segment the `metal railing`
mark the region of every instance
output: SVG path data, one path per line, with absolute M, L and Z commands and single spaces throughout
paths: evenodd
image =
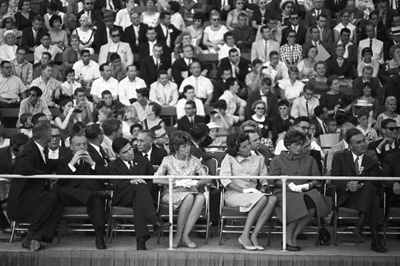
M 382 181 L 399 180 L 400 177 L 357 177 L 349 176 L 351 177 L 337 176 L 204 176 L 204 178 L 211 179 L 261 179 L 259 178 L 268 179 L 274 179 L 272 180 L 280 179 L 282 183 L 282 250 L 286 252 L 286 226 L 287 216 L 286 211 L 287 205 L 286 196 L 287 192 L 286 188 L 288 179 L 305 180 L 345 180 L 376 181 L 374 180 Z M 169 250 L 173 250 L 173 232 L 172 228 L 173 224 L 173 202 L 172 198 L 173 194 L 173 183 L 174 179 L 202 179 L 197 176 L 142 176 L 116 175 L 87 175 L 83 176 L 77 175 L 37 175 L 33 176 L 11 175 L 0 175 L 0 181 L 5 181 L 1 178 L 28 178 L 61 179 L 121 179 L 168 179 L 169 189 L 169 221 L 171 225 L 169 232 Z

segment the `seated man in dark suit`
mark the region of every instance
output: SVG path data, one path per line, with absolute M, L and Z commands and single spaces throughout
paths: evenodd
M 331 175 L 334 176 L 343 176 L 345 180 L 332 180 L 332 184 L 336 186 L 338 201 L 338 207 L 345 207 L 355 209 L 359 211 L 359 219 L 353 233 L 357 236 L 361 236 L 363 226 L 366 218 L 368 220 L 371 231 L 372 239 L 371 250 L 381 253 L 386 253 L 387 250 L 380 241 L 378 233 L 378 228 L 380 220 L 379 213 L 380 200 L 375 187 L 371 182 L 356 181 L 346 180 L 353 175 L 357 177 L 364 176 L 370 176 L 375 177 L 379 175 L 379 163 L 366 155 L 367 145 L 365 141 L 365 137 L 358 129 L 352 128 L 346 132 L 346 139 L 349 150 L 337 152 L 333 157 Z
M 22 133 L 17 133 L 11 137 L 10 146 L 5 147 L 0 149 L 0 174 L 10 174 L 15 166 L 18 157 L 21 153 L 24 148 L 29 142 L 29 137 Z M 9 230 L 10 226 L 8 220 L 3 212 L 2 204 L 0 202 L 0 231 Z M 8 188 L 5 181 L 0 182 L 0 194 L 1 198 L 7 197 L 8 192 Z
M 157 42 L 157 33 L 154 27 L 147 27 L 146 30 L 146 39 L 144 43 L 139 45 L 139 61 L 142 62 L 144 58 L 148 57 L 153 55 L 154 47 Z M 164 44 L 162 44 L 163 50 L 164 48 Z
M 79 24 L 80 18 L 82 15 L 83 14 L 87 14 L 91 19 L 92 25 L 94 26 L 101 22 L 102 20 L 102 12 L 98 10 L 93 10 L 95 1 L 91 0 L 83 0 L 82 2 L 83 6 L 83 10 L 77 13 L 76 19 L 76 23 Z
M 187 132 L 189 133 L 194 124 L 199 123 L 205 123 L 205 121 L 204 117 L 196 115 L 196 105 L 194 101 L 188 100 L 185 105 L 185 111 L 186 115 L 182 117 L 182 118 L 178 120 L 178 130 L 182 130 Z
M 103 142 L 104 138 L 104 134 L 103 129 L 102 129 L 100 124 L 94 123 L 96 124 L 89 125 L 85 130 L 85 134 L 88 141 L 88 147 L 87 151 L 88 151 L 91 158 L 96 162 L 101 163 L 105 166 L 107 166 L 110 161 L 111 161 L 106 152 L 101 145 Z
M 376 141 L 371 142 L 368 146 L 368 150 L 372 150 L 376 153 L 378 158 L 381 163 L 383 162 L 385 157 L 391 153 L 400 151 L 398 136 L 399 128 L 395 120 L 390 118 L 384 119 L 381 123 L 381 135 L 383 138 Z
M 54 171 L 57 169 L 57 165 L 59 161 L 59 159 L 69 154 L 70 153 L 70 149 L 69 148 L 60 146 L 62 139 L 61 131 L 60 130 L 56 125 L 52 125 L 51 128 L 51 140 L 45 150 L 45 154 L 47 155 L 47 161 L 49 165 L 51 170 Z
M 314 6 L 315 7 L 310 10 L 306 11 L 304 23 L 307 28 L 311 26 L 315 26 L 317 23 L 317 19 L 320 14 L 322 14 L 326 15 L 327 19 L 327 25 L 329 29 L 331 26 L 331 11 L 326 8 L 324 8 L 324 1 L 322 0 L 314 0 L 313 2 Z
M 352 64 L 356 64 L 357 62 L 357 45 L 350 42 L 350 37 L 351 33 L 350 29 L 346 28 L 343 28 L 340 32 L 340 39 L 332 45 L 331 50 L 331 54 L 334 54 L 337 44 L 343 44 L 345 47 L 345 51 L 344 58 L 349 59 Z
M 251 109 L 253 103 L 260 99 L 267 103 L 268 109 L 267 107 L 267 112 L 266 117 L 273 117 L 278 115 L 278 102 L 277 98 L 274 93 L 271 92 L 272 86 L 272 82 L 270 78 L 267 77 L 262 80 L 260 89 L 253 92 L 249 95 L 247 99 L 246 112 L 246 117 L 249 119 L 253 114 L 254 110 Z
M 111 179 L 115 189 L 113 200 L 113 206 L 133 207 L 135 229 L 137 240 L 137 250 L 146 250 L 146 242 L 150 237 L 147 225 L 148 221 L 152 223 L 155 232 L 161 231 L 167 229 L 172 225 L 169 222 L 165 223 L 157 216 L 157 211 L 153 203 L 153 199 L 150 192 L 152 183 L 151 180 L 135 179 L 113 179 Z M 112 147 L 116 155 L 117 153 L 117 159 L 111 162 L 108 167 L 108 175 L 153 175 L 154 171 L 152 166 L 148 159 L 139 155 L 135 155 L 132 147 L 127 139 L 122 138 L 118 138 L 113 141 Z
M 97 249 L 106 249 L 106 245 L 103 237 L 105 230 L 105 199 L 111 196 L 106 192 L 103 180 L 91 179 L 84 179 L 82 176 L 82 179 L 62 179 L 58 180 L 58 195 L 62 203 L 66 206 L 87 206 L 87 212 L 92 223 L 96 236 L 95 244 Z M 70 147 L 72 152 L 60 159 L 57 168 L 56 173 L 60 175 L 107 175 L 107 170 L 102 161 L 95 162 L 87 151 L 88 145 L 87 139 L 84 134 L 77 134 L 70 137 Z
M 225 69 L 231 69 L 232 77 L 234 77 L 238 79 L 240 83 L 240 87 L 244 87 L 246 75 L 249 73 L 249 69 L 251 69 L 251 65 L 249 61 L 249 60 L 246 59 L 239 56 L 239 51 L 235 48 L 233 48 L 229 50 L 229 57 L 228 57 L 221 59 L 218 69 L 218 72 L 217 77 L 220 77 Z
M 140 22 L 140 17 L 139 13 L 135 12 L 133 12 L 130 16 L 130 17 L 132 24 L 124 29 L 124 37 L 123 41 L 129 43 L 133 53 L 138 55 L 140 45 L 144 44 L 147 40 L 146 35 L 148 25 Z
M 167 156 L 167 152 L 164 149 L 160 148 L 153 144 L 155 137 L 153 132 L 149 130 L 144 130 L 140 131 L 137 137 L 138 147 L 136 151 L 135 149 L 135 155 L 140 155 L 147 158 L 150 161 L 151 165 L 157 165 L 157 166 L 161 165 L 161 163 L 164 157 Z
M 51 243 L 60 221 L 64 206 L 59 200 L 57 194 L 51 190 L 54 179 L 50 178 L 16 178 L 12 178 L 7 207 L 7 213 L 10 220 L 21 222 L 30 223 L 26 237 L 22 242 L 22 247 L 35 251 L 45 248 L 41 244 L 41 242 Z M 33 125 L 32 132 L 33 136 L 22 152 L 12 173 L 24 175 L 43 175 L 52 174 L 46 161 L 44 150 L 51 139 L 51 128 L 48 121 L 40 121 Z
M 356 98 L 363 96 L 362 91 L 363 84 L 367 82 L 371 83 L 372 87 L 372 91 L 371 95 L 375 98 L 381 103 L 382 101 L 383 96 L 383 92 L 381 89 L 381 87 L 379 79 L 377 78 L 372 77 L 373 70 L 372 66 L 367 65 L 363 68 L 362 72 L 362 76 L 354 79 L 352 84 L 353 92 L 353 96 Z
M 317 47 L 319 53 L 322 49 L 322 46 L 329 54 L 331 50 L 330 45 L 330 44 L 320 40 L 320 31 L 318 27 L 319 26 L 311 26 L 309 29 L 309 31 L 311 35 L 311 39 L 305 43 L 304 43 L 302 48 L 303 52 L 303 58 L 306 58 L 307 56 L 306 52 L 307 52 L 309 47 L 313 46 Z
M 116 28 L 118 29 L 121 36 L 119 38 L 124 39 L 122 27 L 118 26 L 119 25 L 114 25 L 115 19 L 115 18 L 114 14 L 109 11 L 106 11 L 103 16 L 103 19 L 102 19 L 95 24 L 96 30 L 94 37 L 94 41 L 92 47 L 95 51 L 95 53 L 99 53 L 101 46 L 102 46 L 112 41 L 109 39 L 111 38 L 110 34 L 111 29 Z
M 295 43 L 302 45 L 306 42 L 306 39 L 307 29 L 299 23 L 300 21 L 300 17 L 298 13 L 299 12 L 292 12 L 289 17 L 290 26 L 287 27 L 282 30 L 282 40 L 281 45 L 286 44 L 289 31 L 294 30 L 296 33 L 296 38 Z
M 41 45 L 41 39 L 43 34 L 47 32 L 46 28 L 42 28 L 43 20 L 44 19 L 40 16 L 35 16 L 32 22 L 32 27 L 25 28 L 22 32 L 22 34 L 20 42 L 20 46 L 25 48 L 27 52 L 33 53 L 36 47 L 40 45 Z M 92 0 L 88 0 L 86 1 L 90 1 Z
M 161 57 L 163 53 L 163 45 L 158 43 L 156 43 L 153 48 L 153 55 L 145 58 L 141 62 L 140 70 L 140 74 L 141 78 L 145 81 L 148 87 L 154 82 L 156 82 L 158 73 L 161 70 L 165 70 L 169 72 L 170 74 L 170 65 L 169 60 L 164 57 Z

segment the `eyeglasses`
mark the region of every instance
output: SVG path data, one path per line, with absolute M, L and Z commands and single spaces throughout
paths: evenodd
M 286 6 L 286 8 L 291 9 L 293 9 L 293 6 Z
M 55 135 L 50 136 L 53 138 L 58 138 L 62 136 L 59 134 Z
M 310 127 L 304 126 L 299 126 L 302 130 L 306 131 L 310 130 Z
M 395 131 L 399 130 L 399 127 L 386 127 L 384 128 L 390 131 Z
M 37 94 L 30 94 L 31 97 L 37 97 Z
M 13 24 L 15 22 L 11 21 L 5 21 L 5 24 Z
M 26 54 L 24 53 L 17 52 L 17 56 L 18 55 L 24 56 Z
M 296 38 L 296 36 L 294 35 L 289 35 L 288 38 Z
M 114 38 L 119 37 L 121 36 L 118 34 L 116 35 L 110 35 Z
M 84 4 L 86 5 L 93 5 L 95 3 L 91 2 L 87 2 L 87 3 Z
M 256 107 L 256 110 L 265 110 L 265 108 L 263 107 Z
M 212 21 L 220 21 L 219 17 L 218 19 L 212 19 Z
M 194 108 L 190 107 L 186 107 L 183 109 L 188 110 L 192 110 Z
M 268 2 L 260 2 L 260 4 L 266 4 Z
M 11 69 L 11 66 L 5 66 L 1 68 L 7 69 Z
M 300 18 L 298 17 L 291 17 L 290 19 L 294 20 L 298 20 Z
M 160 136 L 155 138 L 157 139 L 162 138 L 166 139 L 169 138 L 168 134 L 166 133 L 165 133 Z
M 237 5 L 244 5 L 244 3 L 242 2 L 237 2 Z

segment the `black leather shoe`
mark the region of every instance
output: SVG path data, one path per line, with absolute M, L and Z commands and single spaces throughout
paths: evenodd
M 101 237 L 96 237 L 95 244 L 97 249 L 102 250 L 107 248 L 104 240 L 103 236 L 99 236 Z
M 386 253 L 387 251 L 387 250 L 381 242 L 379 239 L 378 241 L 374 241 L 371 245 L 371 250 L 372 250 L 379 253 Z
M 149 234 L 148 236 L 144 236 L 140 237 L 137 238 L 137 250 L 147 250 L 146 245 L 147 240 L 151 239 L 150 238 Z
M 286 250 L 289 251 L 299 251 L 302 249 L 298 246 L 292 246 L 287 243 L 286 244 Z M 283 244 L 281 241 L 281 249 L 283 249 Z
M 171 223 L 169 222 L 164 222 L 161 220 L 159 220 L 153 224 L 153 230 L 156 234 L 157 233 L 161 231 L 169 229 L 169 228 L 171 225 Z
M 22 241 L 22 247 L 27 249 L 31 249 L 31 240 L 29 240 L 25 238 Z M 34 240 L 40 244 L 40 245 L 39 248 L 40 249 L 35 249 L 31 251 L 42 250 L 46 249 L 45 248 L 45 247 L 46 246 L 42 245 L 40 243 L 41 242 Z M 37 246 L 36 244 L 38 243 L 35 243 L 36 247 Z

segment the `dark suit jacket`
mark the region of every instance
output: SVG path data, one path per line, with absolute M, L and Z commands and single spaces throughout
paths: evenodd
M 140 63 L 143 62 L 143 61 L 145 58 L 150 56 L 150 47 L 148 42 L 147 39 L 144 43 L 139 46 L 139 59 Z M 163 45 L 163 51 L 167 50 L 168 49 L 164 43 L 160 43 Z
M 178 89 L 180 85 L 184 79 L 181 74 L 181 72 L 187 71 L 188 72 L 188 76 L 191 76 L 191 74 L 189 70 L 189 67 L 184 59 L 185 58 L 179 58 L 173 63 L 171 67 L 172 77 L 174 78 L 174 82 L 177 83 L 178 87 Z M 206 69 L 206 65 L 201 62 L 195 57 L 193 57 L 192 59 L 192 63 L 194 61 L 199 61 L 203 70 Z
M 382 141 L 382 139 L 379 139 L 379 140 L 371 142 L 368 146 L 368 150 L 371 150 L 377 153 L 378 160 L 382 163 L 385 157 L 390 154 L 396 152 L 400 151 L 400 148 L 397 140 L 395 143 L 395 148 L 393 149 L 386 150 L 385 146 L 384 144 L 383 148 L 379 154 L 376 150 L 376 149 L 378 146 Z
M 342 180 L 332 180 L 332 184 L 336 186 L 338 197 L 338 206 L 340 206 L 346 201 L 349 196 L 351 192 L 345 190 L 348 182 L 348 177 L 356 176 L 356 172 L 355 165 L 351 151 L 347 150 L 345 151 L 340 151 L 335 153 L 333 158 L 332 165 L 331 176 L 342 176 L 346 179 Z M 364 155 L 361 166 L 364 168 L 360 176 L 379 176 L 379 166 L 378 161 L 375 160 L 366 155 Z
M 322 41 L 327 42 L 325 43 L 332 44 L 334 41 L 334 34 L 331 28 L 326 27 L 323 29 L 322 36 Z M 311 36 L 310 29 L 309 27 L 306 32 L 305 38 L 305 42 L 309 42 L 311 40 Z
M 105 8 L 107 3 L 107 0 L 96 0 L 94 3 L 94 10 L 102 10 L 102 8 Z M 118 0 L 112 0 L 113 5 L 115 10 L 120 10 L 122 7 L 122 1 Z
M 275 116 L 279 114 L 278 109 L 278 102 L 277 98 L 274 93 L 269 92 L 267 96 L 267 104 L 268 108 L 266 117 L 271 117 Z M 251 109 L 253 103 L 258 100 L 261 100 L 261 96 L 259 90 L 253 92 L 248 96 L 247 100 L 246 111 L 246 116 L 248 120 L 252 115 L 253 113 L 252 107 Z
M 186 115 L 179 119 L 177 123 L 178 125 L 178 130 L 182 130 L 188 132 L 189 134 L 191 127 L 192 129 L 193 124 L 199 123 L 205 123 L 205 121 L 204 117 L 196 115 L 195 115 L 194 119 L 194 123 L 190 123 L 188 118 Z
M 152 146 L 152 150 L 150 158 L 150 161 L 151 165 L 156 165 L 160 166 L 164 157 L 167 156 L 167 151 L 161 148 L 160 148 L 153 144 Z M 136 148 L 135 151 L 135 155 L 142 156 L 143 158 L 143 154 L 139 151 Z
M 95 161 L 95 169 L 93 170 L 88 163 L 85 163 L 81 166 L 75 165 L 76 170 L 77 171 L 73 172 L 68 165 L 74 155 L 71 153 L 59 160 L 57 166 L 56 174 L 63 175 L 107 175 L 107 169 L 102 163 L 100 158 L 98 161 Z M 109 181 L 102 179 L 87 179 L 81 178 L 83 179 L 59 179 L 56 183 L 60 186 L 66 186 L 76 188 L 88 188 L 93 191 L 101 191 L 105 190 L 104 182 Z
M 217 10 L 220 14 L 221 20 L 225 20 L 226 22 L 228 12 L 234 9 L 234 2 L 233 0 L 229 0 L 227 1 L 229 6 L 230 6 L 230 8 L 227 12 L 224 8 L 222 11 L 221 3 L 222 4 L 221 0 L 213 0 L 215 1 L 211 1 L 212 9 L 213 10 Z
M 312 9 L 306 12 L 304 22 L 306 27 L 312 26 L 317 24 L 316 21 L 317 17 L 315 15 L 315 8 Z M 327 16 L 327 27 L 330 28 L 331 19 L 331 15 L 330 10 L 326 8 L 322 8 L 321 13 Z
M 33 31 L 32 27 L 29 27 L 22 30 L 22 34 L 20 42 L 20 45 L 29 51 L 28 49 L 41 44 L 40 39 L 42 38 L 43 34 L 47 32 L 47 30 L 43 28 L 40 28 L 38 31 L 37 35 L 36 40 L 34 38 Z
M 48 190 L 48 179 L 15 178 L 17 179 L 12 179 L 8 200 L 7 210 L 9 219 L 22 222 L 31 220 L 38 203 L 39 198 L 38 197 L 39 193 Z M 30 175 L 44 175 L 52 173 L 45 161 L 43 159 L 39 149 L 33 140 L 31 140 L 24 149 L 18 159 L 15 167 L 12 172 L 13 174 Z
M 342 76 L 342 74 L 345 78 L 352 79 L 353 79 L 353 70 L 351 61 L 348 59 L 344 59 L 344 61 L 341 67 L 338 64 L 338 63 L 335 56 L 335 58 L 330 57 L 326 62 L 327 68 L 326 74 L 327 76 L 334 75 Z
M 124 37 L 123 41 L 129 43 L 131 47 L 133 53 L 139 53 L 139 46 L 147 41 L 146 34 L 146 32 L 148 27 L 147 24 L 141 23 L 139 25 L 139 32 L 138 36 L 135 35 L 135 31 L 132 24 L 124 29 Z M 138 39 L 139 44 L 140 45 L 136 46 L 136 41 Z
M 303 45 L 306 41 L 307 28 L 303 27 L 304 26 L 299 25 L 296 35 L 296 41 L 294 41 L 298 44 Z M 292 30 L 292 27 L 291 26 L 284 28 L 282 31 L 282 38 L 281 45 L 283 45 L 287 43 L 287 36 L 289 31 Z
M 400 177 L 400 155 L 399 151 L 389 154 L 383 158 L 383 170 L 384 176 L 389 177 Z M 393 192 L 393 184 L 398 181 L 390 180 L 392 181 L 386 181 L 386 187 L 389 191 Z
M 104 166 L 105 166 L 107 165 L 105 164 L 110 162 L 110 159 L 108 157 L 104 158 L 92 145 L 88 143 L 88 149 L 87 149 L 89 154 L 93 160 L 97 163 L 102 164 Z
M 119 157 L 108 165 L 108 174 L 111 175 L 154 175 L 154 171 L 151 163 L 147 159 L 142 156 L 134 156 L 133 163 L 133 170 L 130 170 L 125 164 Z M 114 190 L 113 205 L 119 205 L 125 206 L 127 202 L 120 202 L 124 198 L 123 196 L 130 193 L 130 196 L 128 201 L 131 205 L 135 194 L 130 189 L 131 185 L 129 179 L 116 179 L 112 178 L 111 181 L 114 186 Z M 146 178 L 146 182 L 151 186 L 152 181 Z
M 48 165 L 52 172 L 55 172 L 57 169 L 58 163 L 61 158 L 67 156 L 71 154 L 71 149 L 66 147 L 61 147 L 60 145 L 59 150 L 59 157 L 57 160 L 53 159 L 49 159 L 48 156 L 49 150 L 47 146 L 45 150 L 46 160 Z
M 15 162 L 13 166 L 12 161 L 11 148 L 9 145 L 8 147 L 0 148 L 0 159 L 1 157 L 0 164 L 0 174 L 6 174 L 11 173 L 12 170 L 16 163 Z
M 229 57 L 225 58 L 221 59 L 218 69 L 217 78 L 221 79 L 220 78 L 223 72 L 223 70 L 227 69 L 231 69 L 232 73 L 235 71 L 236 73 L 236 77 L 242 84 L 243 85 L 244 84 L 246 75 L 249 73 L 249 69 L 251 69 L 251 65 L 249 60 L 246 59 L 241 57 L 239 63 L 239 72 L 236 71 L 236 70 L 233 70 L 230 61 Z
M 339 0 L 337 5 L 335 2 L 335 0 L 325 0 L 324 3 L 324 8 L 330 11 L 332 16 L 332 18 L 336 17 L 336 13 L 337 13 L 345 8 L 346 8 L 347 2 L 347 0 Z
M 213 98 L 212 102 L 216 102 L 219 98 L 224 92 L 227 88 L 226 87 L 226 81 L 222 79 L 218 79 L 214 84 Z
M 168 27 L 168 31 L 170 36 L 170 47 L 166 47 L 169 49 L 165 50 L 164 51 L 164 56 L 166 56 L 166 54 L 171 54 L 175 46 L 174 43 L 176 39 L 176 38 L 183 32 L 179 30 L 172 24 L 171 23 Z M 164 43 L 166 44 L 167 36 L 168 35 L 164 35 L 164 33 L 160 24 L 155 27 L 155 30 L 157 34 L 157 42 Z
M 149 88 L 153 82 L 157 81 L 157 72 L 161 70 L 167 70 L 171 67 L 170 66 L 169 60 L 164 57 L 160 57 L 160 66 L 158 71 L 157 68 L 154 61 L 154 60 L 152 56 L 148 56 L 141 61 L 140 72 L 141 77 L 146 83 Z
M 204 148 L 200 146 L 198 147 L 195 146 L 194 143 L 192 143 L 190 149 L 190 154 L 194 156 L 199 159 L 206 161 L 214 157 L 207 153 Z
M 391 76 L 388 80 L 386 85 L 385 98 L 389 96 L 393 96 L 397 98 L 395 99 L 400 99 L 400 75 L 398 74 Z M 400 104 L 397 104 L 397 107 L 396 112 L 399 113 L 400 111 Z

